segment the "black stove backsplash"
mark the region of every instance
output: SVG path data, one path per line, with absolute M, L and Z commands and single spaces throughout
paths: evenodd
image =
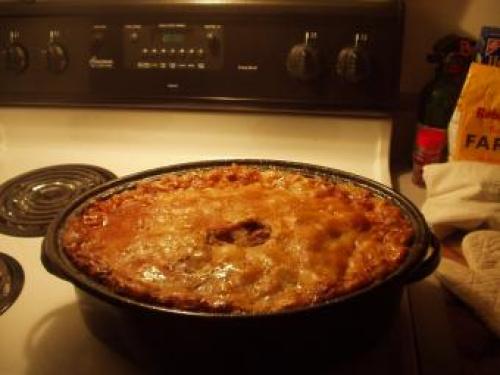
M 260 106 L 265 105 L 283 108 L 378 110 L 392 108 L 398 99 L 403 17 L 403 1 L 233 1 L 222 4 L 185 1 L 163 2 L 117 1 L 85 1 L 0 3 L 0 104 L 84 104 L 158 106 L 194 106 L 203 102 L 224 105 Z

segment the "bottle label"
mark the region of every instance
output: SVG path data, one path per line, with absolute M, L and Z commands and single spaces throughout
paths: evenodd
M 419 124 L 417 129 L 416 140 L 416 151 L 420 151 L 426 154 L 433 154 L 431 155 L 439 154 L 441 157 L 447 143 L 447 133 L 445 129 L 443 129 L 424 124 Z
M 444 150 L 446 149 L 447 141 L 447 130 L 423 124 L 418 124 L 416 138 L 415 147 L 413 155 L 413 180 L 416 185 L 424 186 L 424 182 L 422 176 L 423 167 L 428 164 L 442 162 L 444 158 Z

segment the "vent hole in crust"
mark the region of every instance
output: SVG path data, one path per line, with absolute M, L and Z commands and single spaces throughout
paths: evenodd
M 207 242 L 212 245 L 234 244 L 239 246 L 248 247 L 252 247 L 260 245 L 266 242 L 270 237 L 272 231 L 270 226 L 263 223 L 258 220 L 252 219 L 241 221 L 236 223 L 227 225 L 217 228 L 209 229 L 207 233 Z

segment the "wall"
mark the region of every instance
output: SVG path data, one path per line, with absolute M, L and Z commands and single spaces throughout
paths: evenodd
M 418 92 L 430 78 L 432 73 L 432 66 L 425 61 L 426 54 L 430 51 L 435 40 L 451 32 L 459 33 L 461 35 L 471 36 L 477 39 L 482 25 L 495 25 L 500 27 L 500 0 L 406 0 L 406 18 L 402 78 L 401 87 L 403 92 Z

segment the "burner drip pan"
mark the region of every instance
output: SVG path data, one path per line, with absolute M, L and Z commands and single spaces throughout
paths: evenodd
M 24 273 L 21 267 L 17 261 L 11 257 L 3 253 L 0 253 L 0 315 L 2 315 L 15 301 L 19 295 L 24 284 Z
M 64 164 L 37 169 L 15 177 L 0 186 L 0 233 L 21 237 L 33 237 L 45 235 L 48 226 L 58 213 L 74 199 L 83 193 L 103 183 L 116 178 L 112 172 L 96 166 L 81 164 Z

